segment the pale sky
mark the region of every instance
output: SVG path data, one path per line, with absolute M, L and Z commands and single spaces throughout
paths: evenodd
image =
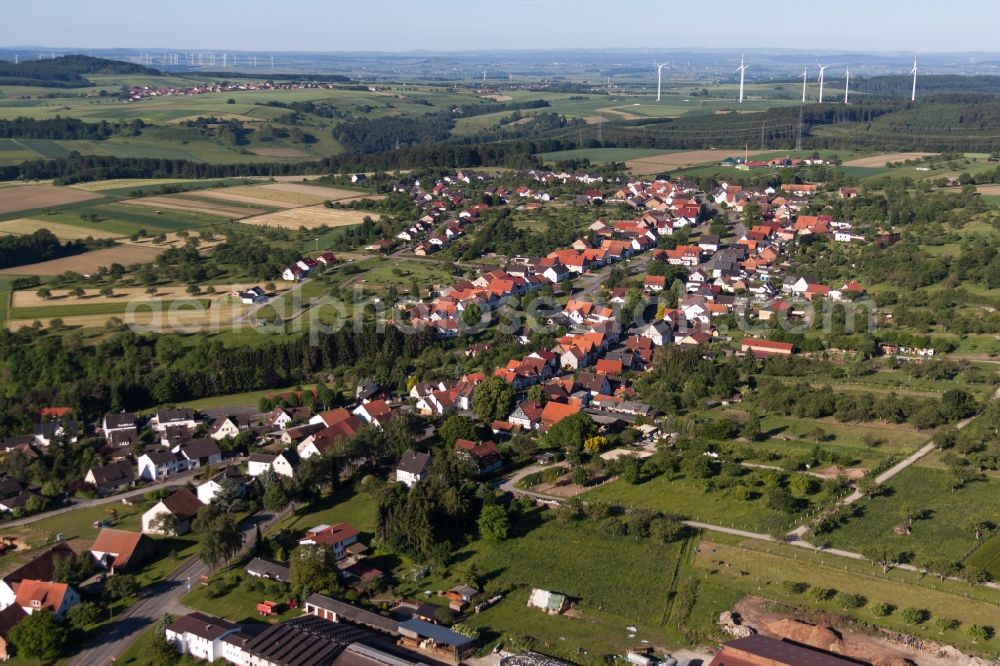
M 83 0 L 1 0 L 0 5 L 0 46 L 46 46 L 56 48 L 160 48 L 265 51 L 370 51 L 615 48 L 675 48 L 706 47 L 732 49 L 784 48 L 812 50 L 937 52 L 958 51 L 1000 51 L 995 29 L 1000 22 L 1000 3 L 995 0 L 830 0 L 823 2 L 780 0 L 714 0 L 710 2 L 611 2 L 604 0 Z

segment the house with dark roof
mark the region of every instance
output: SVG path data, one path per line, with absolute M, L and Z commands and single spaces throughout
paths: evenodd
M 188 654 L 193 657 L 211 662 L 222 656 L 222 639 L 240 630 L 240 626 L 223 619 L 198 612 L 192 612 L 175 620 L 165 628 L 166 639 L 174 645 L 177 650 L 183 654 Z
M 178 454 L 183 460 L 187 461 L 188 468 L 192 468 L 203 467 L 221 462 L 222 458 L 222 453 L 216 441 L 210 437 L 205 437 L 184 442 L 173 449 L 174 453 Z
M 82 430 L 80 424 L 76 421 L 67 417 L 51 419 L 33 425 L 33 434 L 36 442 L 42 446 L 50 446 L 54 441 L 61 440 L 69 443 L 73 443 L 77 442 Z
M 726 642 L 707 666 L 870 666 L 871 662 L 860 660 L 829 652 L 810 646 L 786 640 L 767 637 L 758 633 Z
M 139 423 L 137 415 L 133 413 L 121 412 L 123 413 L 116 413 L 106 414 L 102 421 L 102 431 L 106 439 L 110 441 L 115 433 L 120 439 L 122 434 L 134 436 L 137 431 Z
M 111 494 L 132 485 L 135 481 L 135 472 L 131 464 L 126 461 L 119 461 L 93 467 L 88 470 L 84 478 L 85 482 L 94 486 L 99 494 L 104 495 Z
M 98 565 L 112 574 L 134 570 L 143 563 L 151 558 L 155 553 L 155 546 L 150 538 L 139 532 L 107 528 L 103 528 L 90 548 L 90 553 Z
M 192 522 L 198 512 L 204 505 L 189 489 L 181 489 L 158 503 L 142 514 L 142 531 L 146 534 L 162 534 L 182 535 L 190 531 Z M 164 521 L 163 515 L 173 516 L 173 526 L 168 526 Z
M 254 557 L 244 569 L 248 575 L 260 578 L 286 583 L 290 583 L 290 568 L 285 564 L 268 558 Z
M 137 460 L 137 478 L 150 481 L 162 479 L 190 468 L 188 462 L 176 453 L 164 450 L 157 451 L 150 451 L 139 456 Z
M 168 428 L 173 427 L 173 428 L 182 427 L 193 431 L 197 426 L 193 411 L 189 409 L 168 409 L 166 410 L 161 410 L 151 419 L 150 424 L 154 430 L 160 433 L 164 433 Z
M 11 605 L 0 612 L 0 661 L 6 661 L 11 657 L 13 652 L 9 642 L 10 632 L 13 628 L 17 624 L 28 615 L 19 606 L 15 605 Z
M 432 460 L 430 454 L 422 452 L 418 452 L 411 449 L 405 452 L 402 456 L 396 468 L 396 481 L 412 488 L 414 484 L 427 478 Z

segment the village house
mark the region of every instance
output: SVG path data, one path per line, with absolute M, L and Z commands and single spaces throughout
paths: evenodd
M 401 483 L 411 488 L 418 482 L 424 480 L 428 477 L 431 462 L 431 458 L 430 454 L 422 452 L 417 452 L 411 449 L 405 452 L 402 456 L 396 467 L 395 479 L 399 483 Z
M 103 528 L 89 550 L 89 551 L 99 567 L 107 571 L 111 574 L 132 571 L 155 555 L 155 545 L 150 538 L 139 532 L 107 528 Z
M 169 409 L 159 411 L 150 421 L 150 426 L 158 433 L 165 433 L 168 428 L 175 428 L 182 427 L 192 431 L 198 426 L 191 409 Z
M 225 416 L 219 418 L 214 422 L 209 436 L 216 441 L 220 441 L 227 438 L 234 438 L 242 432 L 249 430 L 249 423 L 245 420 L 241 418 L 232 416 Z
M 137 435 L 138 423 L 138 418 L 134 413 L 122 413 L 108 414 L 103 417 L 102 422 L 102 432 L 108 443 L 114 446 L 119 446 L 126 445 L 134 441 Z
M 197 659 L 213 662 L 222 656 L 223 650 L 223 638 L 240 631 L 240 626 L 229 622 L 223 619 L 211 616 L 198 612 L 192 612 L 175 620 L 165 628 L 165 638 L 182 654 L 187 654 Z
M 159 535 L 178 536 L 190 532 L 192 522 L 200 509 L 204 506 L 190 490 L 184 489 L 178 491 L 159 502 L 141 515 L 142 533 Z M 171 515 L 173 518 L 164 518 Z
M 508 420 L 513 425 L 518 426 L 525 430 L 532 430 L 537 429 L 541 426 L 542 406 L 538 401 L 531 400 L 527 400 L 518 404 L 512 413 L 509 415 Z
M 137 478 L 148 481 L 163 479 L 176 473 L 190 469 L 189 462 L 177 454 L 171 451 L 159 450 L 141 454 L 137 459 Z
M 771 356 L 790 356 L 793 352 L 793 343 L 779 342 L 749 338 L 743 338 L 741 345 L 741 351 L 744 353 L 751 353 L 756 356 L 762 357 Z
M 24 579 L 17 584 L 15 602 L 28 616 L 37 611 L 50 611 L 56 618 L 64 619 L 67 611 L 81 601 L 79 593 L 67 584 L 40 580 Z
M 173 452 L 177 454 L 181 460 L 185 461 L 188 469 L 203 467 L 221 462 L 222 458 L 222 453 L 217 443 L 211 437 L 207 437 L 184 442 L 174 448 Z
M 124 461 L 118 461 L 90 468 L 84 477 L 84 481 L 93 486 L 99 494 L 104 495 L 110 494 L 132 485 L 136 479 L 131 463 Z
M 358 542 L 359 531 L 348 523 L 339 523 L 334 525 L 319 525 L 308 530 L 306 536 L 299 540 L 299 545 L 323 545 L 331 549 L 337 560 L 343 559 L 348 553 L 348 547 Z
M 455 449 L 476 465 L 479 475 L 484 476 L 497 471 L 503 466 L 503 459 L 495 443 L 489 440 L 476 442 L 464 439 L 456 439 L 455 444 Z

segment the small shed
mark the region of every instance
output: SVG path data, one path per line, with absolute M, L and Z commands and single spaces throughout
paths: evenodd
M 569 600 L 566 595 L 535 588 L 532 591 L 526 606 L 540 609 L 551 615 L 556 615 L 561 614 L 569 608 Z

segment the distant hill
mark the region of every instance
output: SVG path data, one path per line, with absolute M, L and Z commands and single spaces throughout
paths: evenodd
M 951 75 L 923 75 L 918 73 L 917 88 L 918 97 L 936 94 L 985 94 L 996 95 L 1000 94 L 1000 76 L 984 75 L 973 76 Z M 912 74 L 851 79 L 852 90 L 877 96 L 910 98 L 913 81 Z
M 85 75 L 105 74 L 144 75 L 159 75 L 160 71 L 132 63 L 80 55 L 71 55 L 35 61 L 28 61 L 18 64 L 7 62 L 0 62 L 0 85 L 17 85 L 51 87 L 82 87 L 94 85 Z

